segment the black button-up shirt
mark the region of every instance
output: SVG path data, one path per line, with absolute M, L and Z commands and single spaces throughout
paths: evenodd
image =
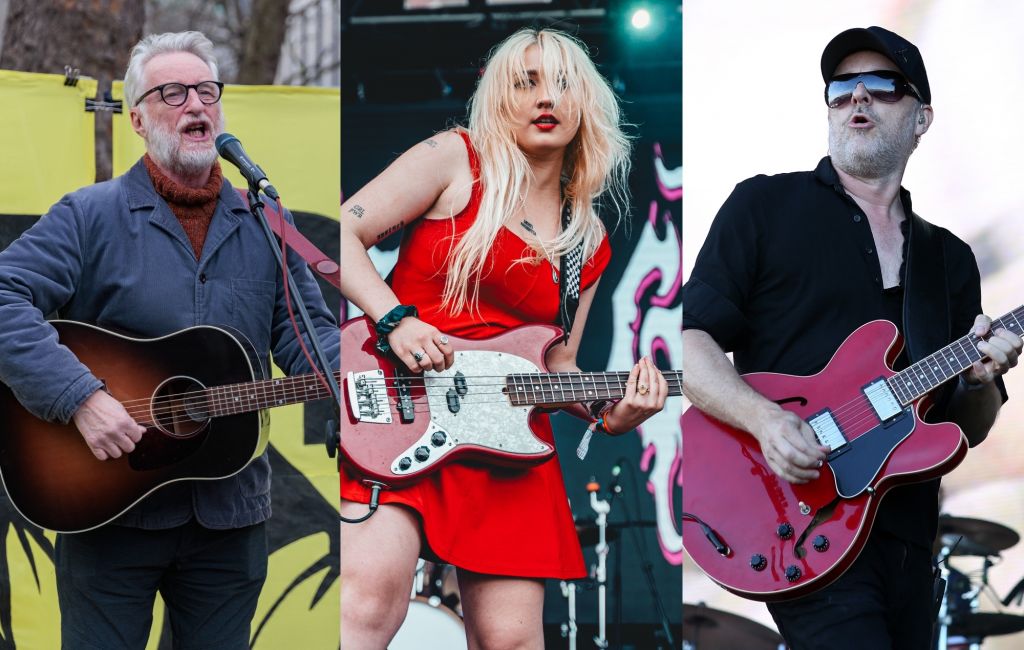
M 740 373 L 765 372 L 805 375 L 819 372 L 850 333 L 866 322 L 878 319 L 893 320 L 902 331 L 902 290 L 883 288 L 881 270 L 868 220 L 842 186 L 828 156 L 812 171 L 751 178 L 738 184 L 717 215 L 683 290 L 684 327 L 707 331 L 726 352 L 733 352 L 735 366 Z M 930 546 L 937 526 L 937 481 L 893 489 L 882 501 L 876 527 L 915 543 Z M 946 281 L 951 309 L 951 323 L 941 323 L 957 338 L 967 333 L 981 310 L 980 276 L 970 247 L 946 230 L 937 228 L 945 250 Z M 901 188 L 900 197 L 906 215 L 911 215 L 910 193 Z M 934 409 L 928 420 L 945 417 Z M 901 287 L 906 268 L 900 268 Z M 906 364 L 904 353 L 896 365 Z

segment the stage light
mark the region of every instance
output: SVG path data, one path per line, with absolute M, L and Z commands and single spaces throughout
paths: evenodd
M 651 24 L 651 14 L 647 9 L 641 8 L 633 11 L 630 21 L 634 29 L 641 30 L 645 29 Z

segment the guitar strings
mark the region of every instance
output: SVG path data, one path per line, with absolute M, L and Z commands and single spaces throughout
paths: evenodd
M 187 413 L 190 407 L 209 417 L 215 416 L 213 412 L 248 402 L 246 409 L 261 398 L 265 400 L 273 396 L 281 403 L 295 399 L 311 399 L 308 394 L 319 395 L 323 392 L 318 384 L 307 383 L 314 378 L 311 374 L 281 379 L 270 379 L 251 383 L 231 384 L 151 398 L 128 400 L 122 403 L 129 415 L 136 419 L 152 416 L 157 418 L 178 413 Z M 628 376 L 628 372 L 603 373 L 602 378 L 582 386 L 575 386 L 572 379 L 578 380 L 587 373 L 536 373 L 540 377 L 551 379 L 565 378 L 561 383 L 570 385 L 567 389 L 560 386 L 537 387 L 529 384 L 529 391 L 535 398 L 539 392 L 542 398 L 551 392 L 551 403 L 562 403 L 557 398 L 579 389 L 592 390 L 598 393 L 597 397 L 607 397 L 602 392 L 614 393 L 623 389 L 615 379 Z M 477 375 L 465 378 L 472 380 L 474 400 L 460 395 L 460 401 L 469 404 L 498 403 L 510 401 L 506 390 L 510 382 L 516 383 L 512 375 Z M 399 382 L 412 384 L 408 388 L 430 395 L 446 394 L 452 387 L 452 377 L 421 377 L 370 379 L 375 393 L 380 390 L 379 384 L 384 384 L 385 395 L 389 394 L 389 382 L 397 399 Z M 681 378 L 681 371 L 669 371 L 670 375 L 666 379 L 668 383 Z M 474 399 L 482 395 L 502 395 L 501 399 L 493 400 Z M 501 391 L 480 391 L 482 386 L 503 386 Z M 504 380 L 500 382 L 477 382 L 483 378 L 496 378 Z M 429 390 L 441 383 L 445 385 L 443 391 Z M 339 371 L 336 375 L 341 380 Z

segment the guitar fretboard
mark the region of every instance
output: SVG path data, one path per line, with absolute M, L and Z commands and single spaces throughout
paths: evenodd
M 237 384 L 229 384 L 208 388 L 203 391 L 208 414 L 213 417 L 233 415 L 268 408 L 330 398 L 330 391 L 312 374 L 306 374 Z M 337 381 L 341 380 L 341 372 L 337 370 L 334 374 Z
M 977 348 L 978 339 L 973 333 L 963 337 L 890 377 L 887 381 L 890 388 L 904 405 L 908 405 L 937 387 L 968 369 L 975 362 L 985 357 Z M 991 331 L 1001 328 L 1011 331 L 1020 336 L 1024 335 L 1024 306 L 1020 306 L 1002 317 L 993 320 Z
M 510 374 L 506 376 L 506 391 L 513 406 L 528 406 L 542 404 L 561 404 L 592 401 L 602 399 L 620 399 L 625 396 L 626 384 L 629 376 L 628 372 L 576 372 L 571 373 L 542 373 Z M 669 370 L 662 373 L 667 381 L 669 396 L 677 396 L 682 394 L 682 370 Z

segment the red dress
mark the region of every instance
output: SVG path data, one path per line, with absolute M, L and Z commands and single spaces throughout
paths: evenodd
M 585 569 L 557 457 L 525 470 L 452 462 L 409 487 L 382 491 L 380 503 L 402 504 L 414 510 L 422 519 L 426 556 L 435 555 L 443 561 L 478 573 L 526 577 L 572 579 L 585 577 Z M 467 310 L 452 316 L 439 309 L 451 236 L 461 237 L 476 217 L 481 199 L 480 183 L 476 183 L 467 207 L 452 219 L 419 219 L 406 229 L 391 285 L 402 304 L 416 304 L 421 319 L 447 333 L 465 338 L 485 338 L 526 323 L 557 323 L 560 286 L 553 282 L 550 263 L 514 263 L 517 259 L 533 256 L 528 245 L 509 229 L 502 227 L 488 257 L 492 270 L 480 282 L 479 314 L 471 316 Z M 595 283 L 611 258 L 606 236 L 581 272 L 581 290 Z M 368 504 L 370 492 L 352 472 L 343 468 L 341 475 L 341 496 L 345 499 Z M 466 143 L 474 177 L 479 178 L 479 162 L 466 133 L 460 132 Z M 549 419 L 540 417 L 538 436 L 553 444 Z

